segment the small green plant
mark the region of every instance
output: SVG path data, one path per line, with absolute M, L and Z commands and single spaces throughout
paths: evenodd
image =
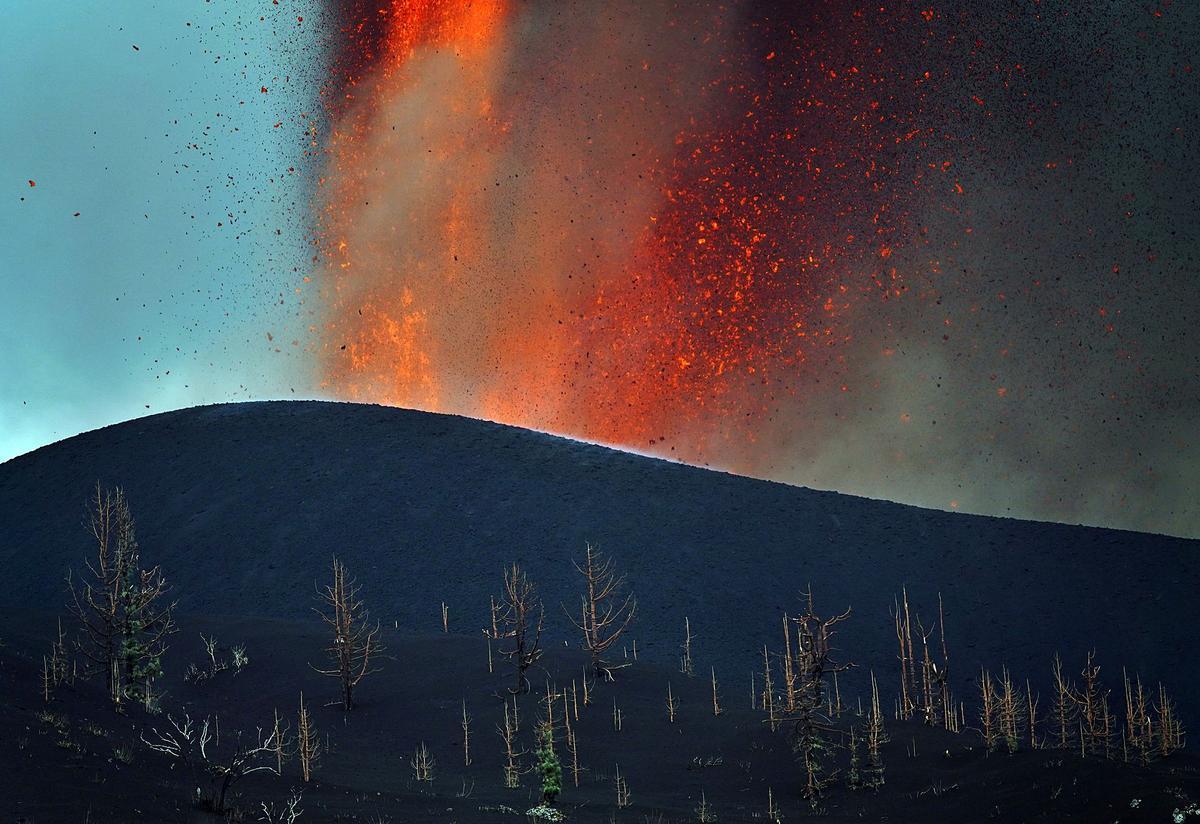
M 244 645 L 236 645 L 229 648 L 230 655 L 228 659 L 220 655 L 220 649 L 215 636 L 210 637 L 200 634 L 204 646 L 207 659 L 203 666 L 192 663 L 188 666 L 183 679 L 187 682 L 201 684 L 216 677 L 220 673 L 226 671 L 232 671 L 234 675 L 238 674 L 250 661 Z
M 1174 809 L 1172 815 L 1173 824 L 1184 824 L 1188 817 L 1195 816 L 1200 817 L 1200 805 L 1193 802 L 1184 807 Z
M 125 765 L 133 764 L 134 756 L 132 748 L 127 744 L 123 744 L 114 748 L 113 752 L 113 756 L 116 761 Z
M 709 805 L 706 799 L 706 795 L 702 792 L 701 800 L 695 811 L 695 817 L 696 824 L 716 824 L 717 817 L 711 805 Z
M 543 806 L 551 808 L 562 791 L 562 773 L 561 762 L 554 749 L 553 730 L 549 723 L 542 723 L 540 730 L 541 745 L 537 751 L 538 769 L 542 779 L 542 794 Z
M 847 776 L 847 786 L 852 789 L 858 789 L 862 788 L 863 784 L 861 772 L 861 763 L 859 753 L 859 745 L 857 735 L 857 728 L 852 726 L 850 730 L 850 735 L 848 747 L 850 755 L 849 768 Z

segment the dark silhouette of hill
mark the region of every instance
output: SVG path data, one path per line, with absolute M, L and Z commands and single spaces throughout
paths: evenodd
M 641 614 L 632 635 L 643 658 L 672 665 L 689 615 L 701 665 L 714 665 L 730 691 L 745 692 L 763 640 L 777 638 L 781 612 L 796 609 L 798 592 L 811 583 L 820 611 L 855 610 L 837 638 L 844 657 L 877 670 L 890 691 L 896 663 L 890 607 L 903 585 L 928 626 L 936 620 L 938 591 L 944 600 L 952 669 L 961 692 L 981 664 L 1045 683 L 1056 649 L 1075 673 L 1091 647 L 1117 689 L 1122 665 L 1169 686 L 1187 719 L 1200 700 L 1194 650 L 1200 647 L 1200 622 L 1195 621 L 1200 542 L 1136 533 L 949 513 L 754 480 L 475 420 L 384 407 L 320 402 L 265 402 L 202 407 L 143 418 L 76 436 L 0 465 L 0 559 L 6 572 L 0 610 L 51 609 L 63 602 L 66 570 L 80 566 L 90 546 L 80 515 L 95 481 L 125 487 L 137 522 L 144 560 L 162 564 L 184 613 L 310 620 L 315 580 L 322 579 L 335 552 L 359 579 L 373 615 L 402 629 L 429 631 L 440 627 L 442 601 L 448 605 L 452 632 L 475 635 L 488 621 L 489 595 L 500 592 L 500 568 L 514 559 L 526 566 L 547 600 L 551 638 L 567 639 L 568 623 L 556 603 L 575 603 L 576 580 L 570 561 L 590 541 L 618 558 L 638 593 Z

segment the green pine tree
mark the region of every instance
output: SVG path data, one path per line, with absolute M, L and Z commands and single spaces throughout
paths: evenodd
M 540 730 L 541 745 L 537 751 L 538 767 L 542 780 L 542 788 L 543 802 L 545 806 L 552 806 L 561 792 L 562 784 L 562 769 L 560 760 L 554 749 L 553 730 L 549 724 L 543 723 Z

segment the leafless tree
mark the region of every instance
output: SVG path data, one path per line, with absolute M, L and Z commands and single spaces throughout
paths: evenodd
M 339 679 L 341 687 L 343 709 L 349 712 L 353 707 L 353 692 L 362 679 L 379 670 L 372 667 L 372 661 L 383 649 L 379 639 L 380 627 L 378 622 L 370 623 L 368 612 L 359 596 L 360 588 L 353 579 L 347 579 L 345 567 L 335 556 L 332 563 L 333 582 L 318 594 L 327 611 L 316 610 L 328 626 L 333 638 L 326 650 L 331 663 L 328 669 L 314 668 L 318 673 Z
M 911 612 L 906 589 L 902 589 L 902 597 L 895 602 L 893 616 L 899 651 L 901 686 L 897 716 L 904 721 L 919 713 L 924 723 L 931 726 L 942 726 L 949 729 L 953 726 L 954 702 L 950 692 L 948 674 L 948 655 L 944 629 L 944 612 L 940 593 L 938 598 L 939 616 L 937 628 L 940 635 L 941 665 L 936 662 L 930 650 L 930 641 L 934 628 L 925 628 L 918 615 Z M 914 621 L 921 649 L 918 657 L 914 645 Z
M 1074 699 L 1075 687 L 1063 674 L 1061 659 L 1057 651 L 1053 659 L 1052 672 L 1055 690 L 1055 696 L 1052 711 L 1057 730 L 1057 748 L 1066 750 L 1070 745 L 1071 733 L 1073 729 L 1077 710 Z
M 302 794 L 293 790 L 292 795 L 285 801 L 278 805 L 271 803 L 262 802 L 260 806 L 262 811 L 259 820 L 271 824 L 293 824 L 301 817 L 303 810 L 298 806 L 302 800 Z
M 1103 687 L 1099 679 L 1100 667 L 1094 663 L 1094 652 L 1088 652 L 1085 668 L 1081 671 L 1082 686 L 1072 694 L 1077 707 L 1081 724 L 1081 749 L 1088 754 L 1103 754 L 1107 757 L 1111 744 L 1111 728 L 1109 722 L 1109 690 Z
M 616 572 L 614 562 L 587 543 L 583 562 L 573 561 L 575 567 L 584 579 L 585 590 L 580 597 L 579 620 L 567 612 L 568 618 L 584 634 L 583 647 L 590 652 L 592 672 L 596 678 L 612 680 L 612 668 L 603 661 L 603 655 L 631 624 L 637 613 L 637 603 L 632 593 L 626 593 L 627 579 Z
M 981 700 L 980 719 L 980 731 L 985 743 L 986 753 L 991 753 L 997 749 L 1001 736 L 999 716 L 999 700 L 991 673 L 981 669 L 979 684 Z
M 869 788 L 877 789 L 884 784 L 884 767 L 881 751 L 881 745 L 888 742 L 889 738 L 884 727 L 883 714 L 881 710 L 878 686 L 873 671 L 871 677 L 872 696 L 870 709 L 867 716 L 866 729 L 866 742 L 867 756 L 864 785 Z
M 774 695 L 774 689 L 772 681 L 770 659 L 768 649 L 764 644 L 763 651 L 763 686 L 761 698 L 762 707 L 767 712 L 769 728 L 773 733 L 776 729 L 777 723 Z
M 828 618 L 822 618 L 814 610 L 811 588 L 804 594 L 805 604 L 804 612 L 791 620 L 795 624 L 797 645 L 794 672 L 797 683 L 795 693 L 795 709 L 788 719 L 792 724 L 793 747 L 801 757 L 806 777 L 802 793 L 814 806 L 828 780 L 824 773 L 824 757 L 832 747 L 830 740 L 831 722 L 823 713 L 824 704 L 825 678 L 833 673 L 849 670 L 852 664 L 834 662 L 832 640 L 836 632 L 835 627 L 850 616 L 850 610 Z
M 232 811 L 229 805 L 231 789 L 245 776 L 259 772 L 267 772 L 278 775 L 276 764 L 276 731 L 264 737 L 261 728 L 252 742 L 244 743 L 240 733 L 234 737 L 232 746 L 221 755 L 216 720 L 207 717 L 197 725 L 186 713 L 181 721 L 168 714 L 167 724 L 161 732 L 157 727 L 150 727 L 149 736 L 143 732 L 140 738 L 146 746 L 179 762 L 191 775 L 195 781 L 200 781 L 202 773 L 208 775 L 210 786 L 209 794 L 199 799 L 201 806 L 222 816 Z
M 497 730 L 504 742 L 505 748 L 504 781 L 507 788 L 512 789 L 520 787 L 520 776 L 523 771 L 520 762 L 521 757 L 526 754 L 525 750 L 519 749 L 516 743 L 516 738 L 518 730 L 515 712 L 510 713 L 509 705 L 505 702 L 504 711 L 504 723 L 502 727 L 498 726 Z
M 433 782 L 433 771 L 435 764 L 435 760 L 429 752 L 425 743 L 421 742 L 414 752 L 413 756 L 410 760 L 410 766 L 413 770 L 414 780 L 421 782 Z
M 168 638 L 176 629 L 172 615 L 175 604 L 166 602 L 167 583 L 158 566 L 142 570 L 134 521 L 122 489 L 106 490 L 98 483 L 86 509 L 85 523 L 95 542 L 95 554 L 85 561 L 86 571 L 77 585 L 74 574 L 67 576 L 71 599 L 68 609 L 80 624 L 82 632 L 76 646 L 87 662 L 90 674 L 101 674 L 107 681 L 110 698 L 119 705 L 131 693 L 146 690 L 140 697 L 149 702 L 150 683 L 161 674 L 161 657 L 166 652 Z
M 313 770 L 321 754 L 321 746 L 319 736 L 313 726 L 301 691 L 298 718 L 298 728 L 296 746 L 296 751 L 301 767 L 302 780 L 306 783 L 310 781 Z
M 631 798 L 628 786 L 617 765 L 615 770 L 614 785 L 616 793 L 616 804 L 619 810 L 629 807 L 631 803 Z
M 1158 688 L 1158 702 L 1155 708 L 1157 716 L 1157 729 L 1159 744 L 1159 756 L 1166 757 L 1184 748 L 1185 743 L 1185 735 L 1183 726 L 1175 709 L 1174 702 L 1170 699 L 1161 683 Z
M 685 616 L 685 636 L 683 644 L 681 645 L 680 672 L 690 677 L 694 676 L 694 663 L 692 655 L 692 643 L 695 639 L 690 629 L 690 619 Z
M 516 685 L 510 691 L 516 695 L 527 692 L 530 685 L 525 673 L 542 655 L 540 640 L 544 619 L 544 608 L 536 592 L 536 588 L 522 569 L 515 563 L 503 572 L 504 592 L 495 617 L 496 638 L 509 640 L 509 646 L 500 648 L 500 653 L 514 663 L 516 672 Z
M 998 690 L 997 720 L 999 724 L 1000 734 L 1010 754 L 1018 751 L 1020 742 L 1019 729 L 1026 716 L 1026 708 L 1020 691 L 1011 677 L 1007 667 L 1003 667 Z
M 912 641 L 912 624 L 906 590 L 904 588 L 902 599 L 894 604 L 893 618 L 899 649 L 899 657 L 901 673 L 901 686 L 898 716 L 901 720 L 909 720 L 917 707 L 916 663 Z

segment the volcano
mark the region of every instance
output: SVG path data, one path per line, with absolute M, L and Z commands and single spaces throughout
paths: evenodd
M 362 579 L 365 599 L 386 623 L 417 628 L 439 625 L 441 602 L 454 605 L 457 624 L 474 633 L 485 626 L 503 566 L 516 560 L 528 569 L 549 605 L 575 600 L 573 559 L 590 543 L 619 559 L 640 599 L 637 643 L 643 658 L 673 663 L 689 618 L 707 658 L 737 673 L 748 673 L 760 651 L 752 639 L 771 633 L 809 585 L 825 611 L 853 608 L 838 643 L 860 669 L 889 667 L 894 656 L 891 609 L 903 590 L 929 625 L 942 595 L 947 638 L 963 688 L 983 665 L 1041 677 L 1056 652 L 1073 661 L 1093 649 L 1110 668 L 1128 667 L 1153 680 L 1169 680 L 1200 642 L 1193 601 L 1200 574 L 1200 542 L 1146 534 L 944 512 L 755 480 L 468 418 L 367 405 L 318 402 L 264 402 L 201 407 L 146 417 L 70 438 L 0 465 L 0 519 L 6 534 L 0 553 L 9 583 L 0 599 L 6 612 L 63 603 L 65 570 L 81 565 L 90 542 L 79 516 L 96 482 L 126 489 L 145 558 L 162 565 L 184 612 L 302 620 L 311 616 L 313 588 L 335 553 Z M 1191 678 L 1173 686 L 1183 705 L 1200 704 L 1197 684 Z M 566 638 L 569 623 L 549 621 L 548 634 Z
M 574 723 L 582 751 L 561 805 L 574 822 L 608 822 L 617 810 L 655 821 L 718 809 L 724 822 L 758 822 L 766 810 L 808 814 L 787 734 L 767 728 L 754 690 L 763 646 L 810 588 L 823 615 L 851 609 L 835 640 L 837 659 L 858 665 L 840 675 L 837 716 L 844 731 L 857 722 L 872 673 L 889 703 L 899 690 L 894 611 L 905 596 L 924 628 L 944 624 L 950 679 L 960 705 L 961 733 L 888 716 L 887 785 L 867 793 L 836 784 L 823 794 L 820 808 L 837 821 L 979 820 L 979 811 L 1010 821 L 1161 820 L 1190 802 L 1184 789 L 1200 769 L 1188 752 L 1135 765 L 1118 737 L 1106 758 L 1052 747 L 1049 737 L 1050 661 L 1059 653 L 1072 679 L 1091 651 L 1112 687 L 1122 669 L 1167 686 L 1184 716 L 1200 700 L 1190 655 L 1200 641 L 1193 600 L 1200 569 L 1198 542 L 1146 534 L 949 513 L 756 480 L 474 419 L 378 406 L 307 401 L 223 404 L 160 414 L 85 433 L 0 465 L 0 559 L 7 573 L 0 608 L 7 618 L 0 649 L 0 741 L 0 766 L 21 789 L 3 800 L 18 821 L 125 820 L 133 803 L 144 821 L 208 821 L 185 777 L 148 745 L 175 719 L 218 718 L 229 743 L 306 696 L 327 751 L 314 780 L 302 783 L 290 761 L 278 777 L 252 774 L 229 798 L 230 809 L 278 814 L 288 781 L 308 820 L 339 821 L 375 812 L 372 820 L 494 822 L 538 802 L 528 777 L 504 788 L 502 751 L 492 730 L 508 711 L 508 667 L 481 638 L 506 565 L 518 561 L 536 584 L 546 607 L 545 652 L 519 712 L 536 718 L 541 688 L 578 700 L 577 679 L 587 665 L 560 605 L 576 603 L 579 583 L 572 563 L 590 543 L 616 559 L 638 597 L 638 618 L 611 657 L 621 665 L 614 684 L 596 684 Z M 50 686 L 44 658 L 67 597 L 64 578 L 94 552 L 80 515 L 96 483 L 126 490 L 145 562 L 160 565 L 178 602 L 179 636 L 168 651 L 158 707 L 114 709 L 101 683 L 81 679 Z M 313 597 L 335 554 L 354 573 L 386 644 L 380 671 L 358 687 L 355 711 L 342 715 L 329 680 L 313 670 L 324 643 Z M 985 755 L 976 725 L 980 667 L 1008 673 L 1041 697 L 1039 748 Z M 436 777 L 410 778 L 409 761 L 431 752 Z M 680 648 L 689 630 L 695 677 L 680 672 Z M 216 666 L 235 649 L 250 657 L 243 667 Z M 63 782 L 79 782 L 79 793 L 62 794 Z M 469 753 L 462 728 L 474 723 Z

